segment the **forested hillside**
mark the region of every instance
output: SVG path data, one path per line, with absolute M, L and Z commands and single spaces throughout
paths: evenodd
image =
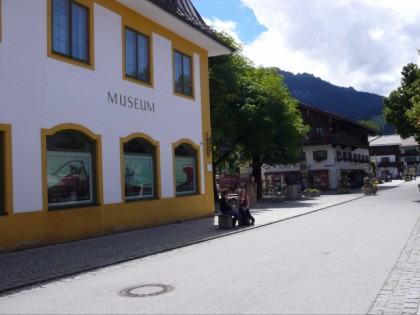
M 347 88 L 336 86 L 317 77 L 311 74 L 305 73 L 296 74 L 278 69 L 279 74 L 284 75 L 284 82 L 287 86 L 293 97 L 302 102 L 307 104 L 347 118 L 355 121 L 366 120 L 370 120 L 380 127 L 385 134 L 393 134 L 395 129 L 391 125 L 386 125 L 382 115 L 382 111 L 384 106 L 382 102 L 383 96 L 371 93 L 357 91 L 351 87 Z

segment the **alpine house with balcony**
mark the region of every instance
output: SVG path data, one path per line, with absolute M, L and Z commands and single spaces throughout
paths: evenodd
M 378 131 L 341 116 L 325 111 L 303 103 L 299 103 L 298 107 L 306 124 L 310 126 L 310 130 L 303 144 L 301 161 L 295 165 L 278 165 L 274 167 L 266 166 L 263 172 L 266 182 L 273 185 L 279 186 L 278 182 L 283 182 L 287 184 L 295 184 L 299 182 L 299 178 L 303 178 L 306 186 L 323 190 L 335 190 L 349 186 L 356 187 L 361 186 L 366 175 L 366 165 L 369 161 L 369 147 L 368 136 L 378 135 Z

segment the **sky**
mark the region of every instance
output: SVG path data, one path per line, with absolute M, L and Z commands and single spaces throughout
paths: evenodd
M 194 5 L 207 24 L 216 30 L 228 33 L 243 46 L 243 55 L 249 58 L 256 66 L 275 67 L 294 73 L 309 73 L 333 84 L 344 87 L 352 87 L 357 90 L 387 96 L 394 90 L 401 86 L 401 72 L 403 67 L 409 63 L 420 65 L 420 57 L 417 50 L 420 49 L 420 0 L 191 0 Z

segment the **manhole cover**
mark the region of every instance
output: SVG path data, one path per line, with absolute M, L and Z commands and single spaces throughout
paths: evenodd
M 169 292 L 173 290 L 173 287 L 169 285 L 159 284 L 144 284 L 146 285 L 134 286 L 121 290 L 119 294 L 122 296 L 127 297 L 145 297 L 154 296 L 162 294 Z

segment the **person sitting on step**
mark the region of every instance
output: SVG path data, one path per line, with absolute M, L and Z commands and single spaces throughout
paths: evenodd
M 238 196 L 238 210 L 241 214 L 243 217 L 243 224 L 247 226 L 252 225 L 254 225 L 255 221 L 255 218 L 251 215 L 250 210 L 250 201 L 249 196 L 245 188 L 242 188 Z
M 230 193 L 229 190 L 225 189 L 226 190 L 222 190 L 221 194 L 220 205 L 220 212 L 224 215 L 230 215 L 233 217 L 232 220 L 232 224 L 233 228 L 235 226 L 237 221 L 242 219 L 241 214 L 236 210 L 229 204 L 229 197 Z

